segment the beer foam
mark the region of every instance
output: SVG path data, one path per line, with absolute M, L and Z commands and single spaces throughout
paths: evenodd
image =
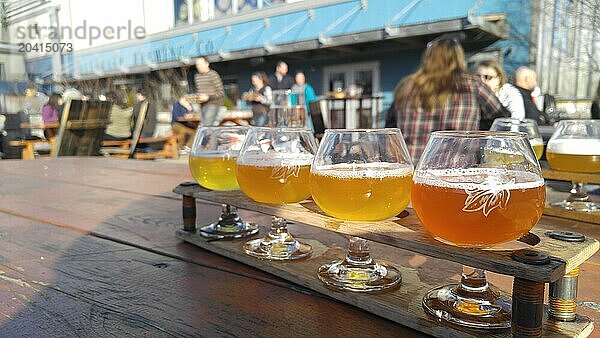
M 558 140 L 549 140 L 547 147 L 547 152 L 562 154 L 583 155 L 600 155 L 600 139 L 562 139 Z
M 538 146 L 542 145 L 543 147 L 543 140 L 540 138 L 536 138 L 532 139 L 529 139 L 529 141 L 532 147 L 537 145 Z
M 246 153 L 242 158 L 238 158 L 238 163 L 243 165 L 254 166 L 276 167 L 283 166 L 297 166 L 310 165 L 315 155 L 304 153 L 278 153 L 274 152 L 266 153 L 259 152 L 261 153 Z
M 311 169 L 311 173 L 324 176 L 340 179 L 374 178 L 380 179 L 387 177 L 398 177 L 410 175 L 413 171 L 412 166 L 404 164 L 383 162 L 375 162 L 373 163 L 366 163 L 348 164 L 344 163 L 332 165 L 325 165 L 321 166 L 317 169 Z
M 519 171 L 488 168 L 474 168 L 472 169 L 456 169 L 434 170 L 418 170 L 414 172 L 413 181 L 418 184 L 425 184 L 440 187 L 456 189 L 479 189 L 483 190 L 494 189 L 503 189 L 510 190 L 534 188 L 544 185 L 544 179 L 534 173 Z
M 200 151 L 191 151 L 189 155 L 189 157 L 201 158 L 235 158 L 237 157 L 239 152 L 237 151 L 226 151 L 228 152 L 220 151 L 206 151 L 208 152 Z

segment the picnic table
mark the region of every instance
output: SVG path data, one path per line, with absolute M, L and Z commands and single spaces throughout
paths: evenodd
M 0 336 L 276 336 L 422 336 L 418 332 L 282 279 L 183 242 L 176 238 L 175 231 L 182 227 L 181 197 L 171 190 L 181 182 L 191 180 L 186 163 L 129 161 L 124 159 L 62 157 L 27 161 L 6 160 L 0 163 Z M 458 279 L 459 264 L 425 256 L 372 242 L 373 255 L 396 264 L 414 268 L 415 274 L 403 278 L 420 279 L 440 284 Z M 577 312 L 597 322 L 600 318 L 600 268 L 600 258 L 598 253 L 581 265 Z M 314 238 L 328 245 L 319 249 L 343 251 L 346 240 L 342 235 L 296 222 L 289 227 L 298 238 Z M 546 216 L 559 229 L 576 231 L 600 239 L 600 227 L 585 222 Z M 218 216 L 220 205 L 198 199 L 198 221 L 207 223 Z M 488 280 L 503 290 L 510 291 L 512 278 L 491 273 Z M 271 220 L 267 215 L 241 210 L 241 216 L 265 226 Z

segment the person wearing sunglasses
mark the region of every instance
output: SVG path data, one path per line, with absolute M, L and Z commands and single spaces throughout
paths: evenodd
M 525 119 L 525 109 L 522 95 L 517 88 L 507 82 L 507 77 L 498 61 L 492 60 L 484 60 L 476 65 L 474 75 L 478 77 L 488 86 L 492 89 L 502 104 L 511 114 L 511 118 L 521 119 Z
M 492 90 L 481 81 L 467 72 L 463 49 L 458 41 L 453 38 L 438 38 L 427 45 L 420 65 L 416 71 L 400 81 L 394 92 L 393 110 L 395 110 L 397 127 L 401 129 L 411 156 L 416 161 L 423 151 L 430 133 L 439 130 L 488 130 L 496 117 L 507 117 L 511 114 L 504 108 Z

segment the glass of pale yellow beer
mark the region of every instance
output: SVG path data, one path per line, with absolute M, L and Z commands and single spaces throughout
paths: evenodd
M 538 125 L 536 121 L 532 119 L 499 118 L 494 120 L 490 129 L 492 131 L 506 131 L 523 132 L 527 134 L 530 144 L 533 149 L 538 160 L 543 156 L 544 148 L 543 140 L 539 131 Z
M 414 172 L 411 199 L 413 208 L 427 232 L 437 240 L 452 245 L 473 248 L 485 248 L 517 239 L 527 233 L 541 218 L 545 201 L 545 187 L 540 167 L 525 133 L 488 131 L 476 132 L 447 131 L 432 133 Z M 463 267 L 461 283 L 439 287 L 427 292 L 422 303 L 424 308 L 429 314 L 458 325 L 484 329 L 510 328 L 511 312 L 511 299 L 501 295 L 488 285 L 483 269 Z
M 559 122 L 555 131 L 548 143 L 546 155 L 549 164 L 552 169 L 567 172 L 597 174 L 600 173 L 600 120 L 564 120 Z M 553 207 L 558 207 L 570 210 L 589 212 L 600 212 L 600 203 L 591 201 L 590 196 L 585 192 L 584 182 L 572 182 L 573 184 L 569 197 L 564 201 L 552 204 Z
M 236 126 L 234 127 L 202 127 L 197 130 L 193 145 L 189 155 L 189 167 L 192 175 L 199 185 L 207 189 L 218 191 L 226 191 L 239 189 L 236 177 L 236 160 L 249 127 Z M 230 239 L 248 236 L 258 232 L 258 225 L 251 223 L 243 222 L 234 207 L 226 204 L 222 206 L 222 211 L 219 221 L 200 227 L 198 231 L 204 237 L 215 239 Z
M 310 197 L 310 192 L 308 184 L 310 167 L 317 147 L 315 139 L 311 131 L 301 128 L 277 128 L 251 127 L 248 133 L 237 160 L 237 180 L 243 193 L 256 202 L 271 204 L 284 204 L 300 202 Z M 311 246 L 296 240 L 287 231 L 287 222 L 280 218 L 274 218 L 269 232 L 265 237 L 247 242 L 244 246 L 245 252 L 252 256 L 264 259 L 277 260 L 291 260 L 306 257 L 312 252 Z
M 395 216 L 404 210 L 410 201 L 413 166 L 400 130 L 396 128 L 387 129 L 357 129 L 353 130 L 333 129 L 326 130 L 310 170 L 310 189 L 312 197 L 319 208 L 328 215 L 342 220 L 371 222 L 388 219 Z M 392 266 L 374 261 L 370 258 L 367 240 L 351 236 L 349 240 L 349 248 L 346 257 L 342 260 L 324 264 L 318 269 L 318 278 L 332 288 L 360 292 L 379 291 L 399 286 L 401 279 L 400 271 Z

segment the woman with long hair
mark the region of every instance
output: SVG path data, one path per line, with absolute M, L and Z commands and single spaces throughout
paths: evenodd
M 255 126 L 265 126 L 268 122 L 268 113 L 273 100 L 271 88 L 268 83 L 268 76 L 263 72 L 256 72 L 251 75 L 252 90 L 249 94 L 249 100 L 252 106 L 252 110 L 253 114 L 252 123 Z
M 502 104 L 511 114 L 511 118 L 524 119 L 526 115 L 523 98 L 519 90 L 507 81 L 507 77 L 500 63 L 494 60 L 484 60 L 477 64 L 477 66 L 473 69 L 475 70 L 474 75 L 479 77 L 482 81 L 492 89 Z
M 429 43 L 423 55 L 421 63 L 416 71 L 400 81 L 395 90 L 394 97 L 394 108 L 397 115 L 397 126 L 401 129 L 412 157 L 416 160 L 420 157 L 430 132 L 440 130 L 470 130 L 489 129 L 493 119 L 509 115 L 491 89 L 482 82 L 467 72 L 463 49 L 457 39 L 448 37 L 442 37 Z

